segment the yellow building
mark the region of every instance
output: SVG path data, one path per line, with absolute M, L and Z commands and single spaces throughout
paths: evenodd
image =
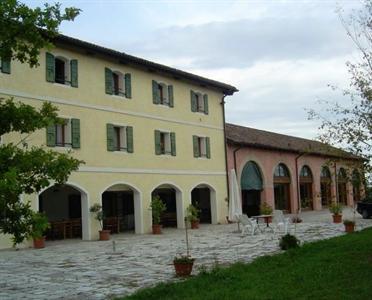
M 73 173 L 65 186 L 52 186 L 37 195 L 25 195 L 22 200 L 31 201 L 33 209 L 44 211 L 54 226 L 49 238 L 64 238 L 80 236 L 85 240 L 97 239 L 99 225 L 88 210 L 93 203 L 102 203 L 107 219 L 105 225 L 114 231 L 133 231 L 138 234 L 151 232 L 152 218 L 149 206 L 152 195 L 158 194 L 168 206 L 162 220 L 164 226 L 176 226 L 182 229 L 186 206 L 192 202 L 198 202 L 201 209 L 201 221 L 208 223 L 224 222 L 227 211 L 227 193 L 226 160 L 224 130 L 224 97 L 238 91 L 235 87 L 75 39 L 61 35 L 55 41 L 56 48 L 41 53 L 38 68 L 31 69 L 28 65 L 15 61 L 7 62 L 2 60 L 0 76 L 0 97 L 12 97 L 16 100 L 38 107 L 47 100 L 59 108 L 59 116 L 66 120 L 65 125 L 57 125 L 35 132 L 28 140 L 29 145 L 39 145 L 64 153 L 70 152 L 72 156 L 85 161 L 78 171 Z M 1 137 L 4 143 L 20 139 L 18 133 Z M 0 248 L 10 247 L 10 239 L 0 235 Z

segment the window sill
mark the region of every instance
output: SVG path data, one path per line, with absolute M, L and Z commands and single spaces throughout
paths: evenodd
M 114 152 L 112 153 L 119 154 L 125 154 L 123 155 L 131 154 L 127 151 L 123 151 L 125 150 L 121 151 L 116 150 L 111 152 Z
M 208 160 L 211 158 L 200 156 L 195 158 L 198 158 L 196 159 L 203 160 Z
M 65 84 L 59 83 L 54 82 L 53 85 L 67 88 L 71 88 L 73 87 L 69 84 Z
M 160 104 L 155 104 L 158 105 L 160 107 L 162 107 L 168 109 L 173 108 L 171 107 L 167 104 L 163 104 L 159 103 Z
M 124 94 L 123 96 L 119 95 L 118 95 L 113 94 L 108 96 L 112 96 L 114 98 L 120 100 L 118 99 L 122 100 L 123 99 L 128 100 L 131 98 L 127 98 Z

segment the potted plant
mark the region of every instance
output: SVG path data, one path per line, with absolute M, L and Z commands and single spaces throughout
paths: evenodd
M 173 260 L 173 263 L 175 270 L 177 276 L 185 277 L 190 275 L 192 271 L 193 266 L 195 259 L 190 256 L 189 245 L 188 235 L 188 231 L 186 222 L 188 221 L 186 216 L 184 220 L 185 222 L 185 231 L 186 251 L 186 255 L 183 255 L 175 256 Z
M 187 255 L 179 255 L 181 256 L 176 256 L 173 261 L 173 262 L 175 269 L 176 275 L 179 276 L 183 277 L 188 276 L 191 274 L 193 266 L 195 259 Z
M 273 211 L 272 207 L 265 202 L 263 202 L 260 206 L 260 214 L 263 215 L 271 215 Z M 272 221 L 272 217 L 269 217 L 268 220 L 269 223 L 273 222 Z
M 330 211 L 333 215 L 333 222 L 336 223 L 341 223 L 342 219 L 342 205 L 339 203 L 334 202 L 330 205 L 329 209 Z
M 35 249 L 45 248 L 45 234 L 46 230 L 50 227 L 47 216 L 43 213 L 36 212 L 32 214 L 31 219 L 31 225 L 30 232 L 29 236 L 33 238 L 33 244 Z
M 186 217 L 187 221 L 189 221 L 191 225 L 191 229 L 198 229 L 199 227 L 199 218 L 200 210 L 195 206 L 191 204 L 187 207 L 186 212 Z
M 355 221 L 349 220 L 345 219 L 347 220 L 344 220 L 345 232 L 350 233 L 354 232 L 355 226 Z
M 96 203 L 90 207 L 90 212 L 94 214 L 95 219 L 99 222 L 101 229 L 99 232 L 99 240 L 104 241 L 109 240 L 110 238 L 110 230 L 104 230 L 103 227 L 103 221 L 105 218 L 104 211 L 103 213 L 102 207 L 100 204 Z
M 166 212 L 166 206 L 165 204 L 158 195 L 153 197 L 149 208 L 152 212 L 152 217 L 153 221 L 152 230 L 153 234 L 161 234 L 161 231 L 162 225 L 160 225 L 161 215 L 165 210 Z

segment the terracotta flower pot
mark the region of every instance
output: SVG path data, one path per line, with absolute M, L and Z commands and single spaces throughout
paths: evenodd
M 33 244 L 34 248 L 38 249 L 45 248 L 45 237 L 40 237 L 42 238 L 37 238 L 33 239 Z
M 155 234 L 161 234 L 162 232 L 162 225 L 158 224 L 153 224 L 152 227 L 152 233 Z
M 355 226 L 355 224 L 344 224 L 345 228 L 345 232 L 350 233 L 354 232 Z
M 190 276 L 191 272 L 192 272 L 193 264 L 195 262 L 184 263 L 180 263 L 174 262 L 175 272 L 176 270 L 176 275 L 181 277 Z
M 267 221 L 268 223 L 272 223 L 272 217 L 268 217 Z
M 99 238 L 101 241 L 105 241 L 110 240 L 110 232 L 112 231 L 108 230 L 100 230 L 99 233 Z
M 191 229 L 198 229 L 199 227 L 199 220 L 195 220 L 197 221 L 191 221 Z
M 341 223 L 342 221 L 342 215 L 338 214 L 336 215 L 335 213 L 333 216 L 333 223 Z

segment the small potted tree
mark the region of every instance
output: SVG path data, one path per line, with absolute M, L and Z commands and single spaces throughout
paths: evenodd
M 185 231 L 186 251 L 186 255 L 181 255 L 174 257 L 173 262 L 173 263 L 175 270 L 177 276 L 184 277 L 188 276 L 191 274 L 193 266 L 195 259 L 190 256 L 189 244 L 188 235 L 188 231 L 186 222 L 188 221 L 186 216 L 185 218 Z
M 330 205 L 329 210 L 333 215 L 333 222 L 336 223 L 341 223 L 342 221 L 342 205 L 339 203 L 334 202 Z
M 46 230 L 50 227 L 47 216 L 43 213 L 36 212 L 32 214 L 31 219 L 31 225 L 30 232 L 29 236 L 33 238 L 33 244 L 34 248 L 38 249 L 45 248 L 45 234 Z
M 345 232 L 350 233 L 354 232 L 355 226 L 355 221 L 351 220 L 345 219 L 343 223 L 345 227 Z
M 271 215 L 273 211 L 272 207 L 265 202 L 263 202 L 260 206 L 260 214 L 263 215 Z M 272 221 L 272 217 L 269 217 L 268 219 L 268 223 L 271 223 Z
M 105 218 L 104 211 L 103 213 L 102 207 L 100 204 L 96 203 L 90 207 L 90 212 L 94 214 L 94 218 L 99 222 L 101 229 L 99 232 L 99 240 L 103 241 L 110 240 L 110 230 L 107 230 L 103 229 L 103 222 Z
M 195 206 L 191 204 L 187 207 L 186 212 L 186 218 L 189 223 L 190 221 L 191 227 L 191 229 L 198 229 L 199 227 L 199 218 L 200 210 Z
M 153 222 L 152 229 L 153 234 L 161 234 L 161 230 L 162 226 L 160 223 L 162 213 L 167 210 L 166 209 L 166 205 L 165 204 L 158 195 L 152 197 L 152 200 L 149 208 L 152 212 L 152 218 Z

